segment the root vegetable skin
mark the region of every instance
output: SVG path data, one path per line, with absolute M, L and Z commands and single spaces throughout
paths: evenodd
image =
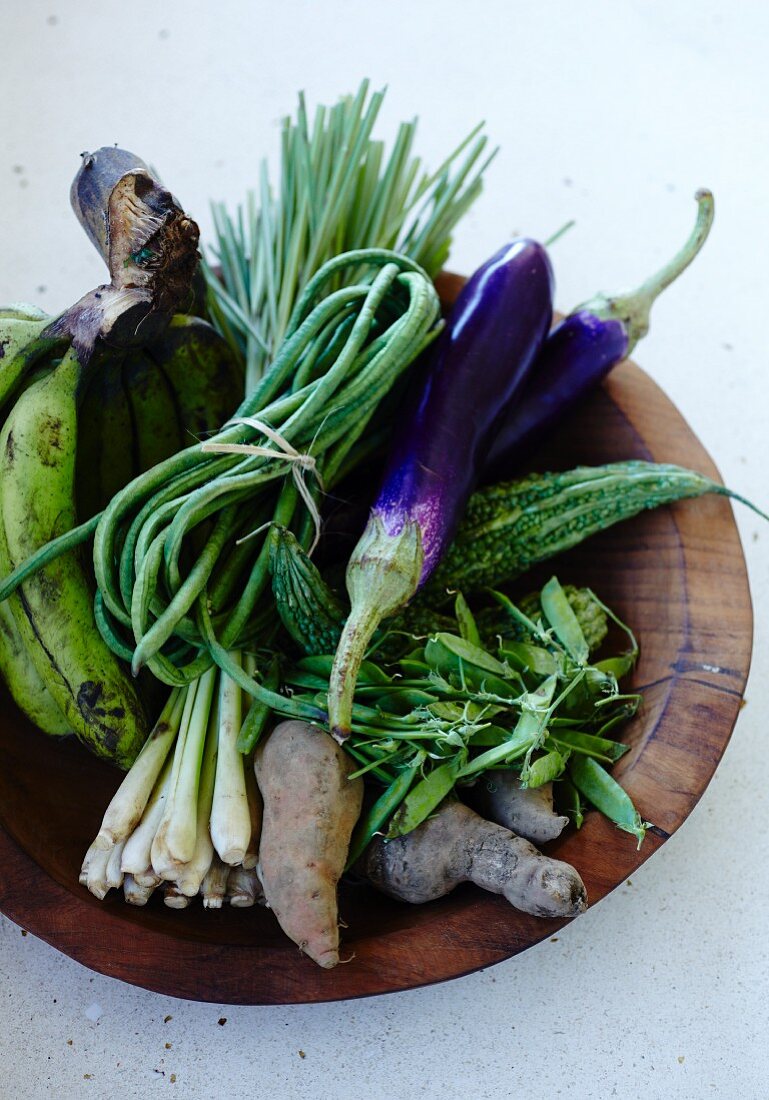
M 568 818 L 555 813 L 553 807 L 553 784 L 549 783 L 537 788 L 521 788 L 517 775 L 511 771 L 499 769 L 488 772 L 472 787 L 462 792 L 463 800 L 481 816 L 536 844 L 542 844 L 557 838 L 568 823 Z
M 258 871 L 267 905 L 272 909 L 283 931 L 320 966 L 330 969 L 339 963 L 339 934 L 337 904 L 337 885 L 344 868 L 353 828 L 360 814 L 363 794 L 363 779 L 348 779 L 356 766 L 327 733 L 302 721 L 289 721 L 279 724 L 255 754 L 255 773 L 264 804 Z
M 419 904 L 442 897 L 463 882 L 472 882 L 484 889 L 503 896 L 515 908 L 539 917 L 573 917 L 584 911 L 587 905 L 586 889 L 578 873 L 568 864 L 544 856 L 527 841 L 504 828 L 481 818 L 473 810 L 459 802 L 448 802 L 409 835 L 388 841 L 376 836 L 362 860 L 362 870 L 379 890 L 400 900 Z

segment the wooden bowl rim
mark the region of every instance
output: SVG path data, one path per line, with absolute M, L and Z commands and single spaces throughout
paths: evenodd
M 434 923 L 398 929 L 384 937 L 357 940 L 355 962 L 326 973 L 299 956 L 251 944 L 221 944 L 171 936 L 125 917 L 125 907 L 100 904 L 85 892 L 74 893 L 50 877 L 0 826 L 0 910 L 15 923 L 91 969 L 162 994 L 217 1003 L 278 1004 L 325 1002 L 414 988 L 461 976 L 503 960 L 516 952 L 505 939 L 504 927 L 509 906 L 492 895 L 459 894 L 435 904 L 441 945 L 436 951 Z M 714 677 L 684 669 L 673 671 L 654 734 L 665 730 L 674 740 L 676 725 L 689 707 L 717 702 L 718 726 L 711 733 L 711 757 L 695 761 L 687 795 L 666 830 L 653 830 L 640 852 L 625 844 L 615 879 L 599 892 L 598 901 L 641 865 L 682 824 L 706 788 L 727 745 L 736 720 L 749 669 L 752 638 L 752 612 L 745 561 L 730 505 L 720 497 L 704 537 L 708 547 L 718 545 L 741 596 L 733 612 L 745 630 L 732 636 L 732 652 L 713 652 L 713 665 L 728 664 L 730 676 L 728 688 Z M 641 437 L 648 438 L 638 428 L 625 402 L 629 392 L 663 403 L 675 423 L 676 439 L 687 447 L 699 470 L 717 478 L 717 470 L 687 424 L 656 384 L 631 362 L 617 368 L 604 385 L 610 397 Z M 568 853 L 572 840 L 588 853 L 594 846 L 611 847 L 616 831 L 595 813 L 558 854 Z M 484 944 L 462 934 L 465 914 L 480 906 L 491 931 Z M 540 921 L 521 951 L 554 933 L 564 922 Z M 686 547 L 686 512 L 672 509 L 680 546 Z M 687 575 L 687 592 L 709 580 L 704 569 L 699 577 Z M 387 961 L 395 952 L 400 962 L 395 978 L 388 970 Z M 424 959 L 430 957 L 430 973 L 423 973 Z M 664 775 L 655 780 L 664 792 Z

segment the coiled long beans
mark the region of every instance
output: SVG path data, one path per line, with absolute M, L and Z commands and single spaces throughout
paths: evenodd
M 204 446 L 195 444 L 135 479 L 114 497 L 96 524 L 93 555 L 97 587 L 97 619 L 104 638 L 119 655 L 130 658 L 135 672 L 147 665 L 160 680 L 172 685 L 188 684 L 219 658 L 227 665 L 226 652 L 247 640 L 268 576 L 269 553 L 264 534 L 258 530 L 276 522 L 289 527 L 298 511 L 299 497 L 290 459 L 276 446 L 270 454 L 209 453 L 211 444 L 271 446 L 257 426 L 232 422 Z M 367 249 L 341 255 L 323 266 L 301 294 L 283 343 L 269 369 L 232 419 L 259 418 L 297 452 L 314 460 L 318 485 L 330 486 L 385 394 L 438 332 L 439 304 L 432 282 L 415 262 L 389 250 Z M 324 295 L 338 270 L 360 272 L 359 281 Z

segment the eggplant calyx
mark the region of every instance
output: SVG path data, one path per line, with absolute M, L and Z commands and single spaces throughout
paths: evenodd
M 329 727 L 334 738 L 341 744 L 350 734 L 353 699 L 359 670 L 372 637 L 383 619 L 395 613 L 411 599 L 419 587 L 424 556 L 420 527 L 413 521 L 406 521 L 399 533 L 392 535 L 387 533 L 380 517 L 373 514 L 348 564 L 346 579 L 351 608 L 337 648 L 329 680 L 328 705 Z
M 601 320 L 621 322 L 626 332 L 628 341 L 626 354 L 630 354 L 635 346 L 649 331 L 651 307 L 656 299 L 691 263 L 700 251 L 709 234 L 714 219 L 714 200 L 712 192 L 706 189 L 700 189 L 695 193 L 698 209 L 694 227 L 682 248 L 660 269 L 632 292 L 613 296 L 599 294 L 572 312 L 588 311 Z

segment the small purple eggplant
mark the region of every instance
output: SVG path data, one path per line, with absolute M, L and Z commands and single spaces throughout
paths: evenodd
M 550 333 L 523 392 L 510 403 L 498 424 L 483 473 L 485 479 L 495 480 L 507 476 L 516 463 L 536 446 L 546 432 L 574 403 L 599 382 L 617 364 L 628 356 L 636 345 L 648 332 L 651 307 L 658 295 L 679 276 L 698 254 L 708 236 L 714 216 L 713 193 L 704 189 L 695 193 L 698 209 L 695 227 L 683 248 L 658 272 L 632 293 L 615 296 L 600 295 L 578 307 Z
M 447 548 L 485 461 L 499 414 L 520 391 L 543 344 L 552 320 L 552 270 L 544 247 L 523 238 L 503 247 L 469 279 L 461 292 L 419 380 L 419 388 L 405 412 L 385 469 L 383 482 L 365 530 L 349 562 L 346 580 L 352 607 L 336 653 L 329 686 L 329 727 L 340 742 L 349 735 L 354 691 L 361 660 L 378 624 L 408 601 L 428 577 Z

